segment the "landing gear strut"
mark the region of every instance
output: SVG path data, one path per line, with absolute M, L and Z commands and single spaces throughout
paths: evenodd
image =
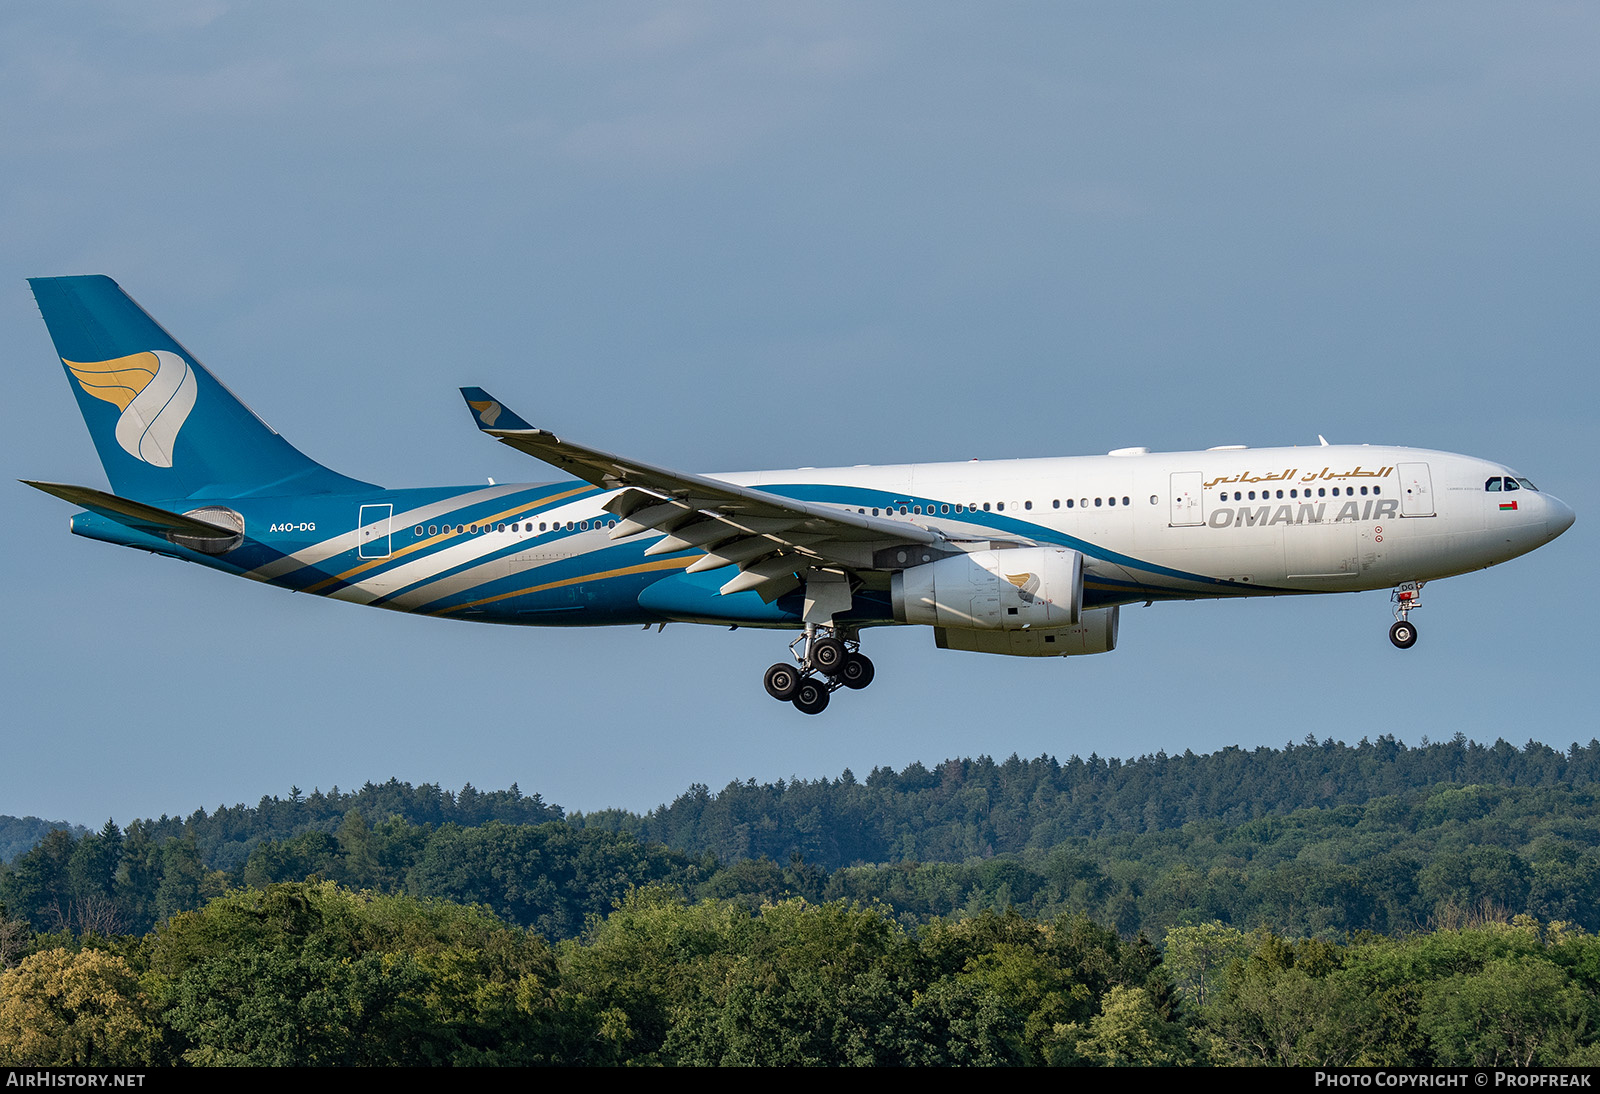
M 1390 642 L 1399 649 L 1409 649 L 1416 643 L 1418 635 L 1417 627 L 1409 621 L 1409 613 L 1420 606 L 1420 593 L 1422 582 L 1405 582 L 1398 586 L 1391 594 L 1396 621 L 1391 627 L 1389 632 Z
M 780 701 L 790 702 L 804 714 L 818 714 L 827 707 L 831 693 L 841 687 L 859 690 L 868 686 L 876 676 L 872 661 L 859 652 L 859 642 L 853 632 L 817 624 L 807 624 L 804 633 L 792 642 L 790 648 L 797 665 L 773 664 L 764 675 L 764 686 L 769 695 Z

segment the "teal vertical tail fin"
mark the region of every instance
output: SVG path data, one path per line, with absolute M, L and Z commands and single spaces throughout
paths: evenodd
M 107 276 L 32 278 L 30 284 L 113 490 L 120 496 L 151 500 L 202 496 L 221 497 L 358 492 L 377 488 L 332 471 L 297 450 L 242 403 Z

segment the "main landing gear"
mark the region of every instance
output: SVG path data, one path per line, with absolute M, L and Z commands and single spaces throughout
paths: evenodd
M 859 651 L 859 643 L 852 634 L 815 624 L 808 624 L 804 633 L 789 646 L 797 664 L 774 663 L 766 672 L 763 680 L 766 692 L 779 701 L 790 702 L 803 713 L 815 715 L 826 709 L 832 692 L 841 687 L 859 690 L 868 686 L 875 677 L 873 662 Z
M 1404 582 L 1391 593 L 1391 600 L 1395 605 L 1394 612 L 1396 619 L 1389 632 L 1390 642 L 1399 649 L 1409 649 L 1416 643 L 1418 635 L 1417 628 L 1409 620 L 1409 613 L 1420 606 L 1420 598 L 1421 582 Z

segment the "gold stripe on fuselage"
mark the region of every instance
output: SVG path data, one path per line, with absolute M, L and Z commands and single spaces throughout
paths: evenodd
M 350 578 L 420 551 L 449 539 L 470 534 L 464 532 L 446 531 L 392 553 L 384 558 L 367 561 L 341 573 L 330 577 L 306 589 L 306 593 L 317 593 L 337 582 L 348 582 Z M 565 492 L 552 495 L 493 514 L 481 521 L 469 522 L 473 525 L 490 525 L 519 514 L 561 501 L 595 489 L 592 485 L 586 485 Z
M 586 582 L 661 570 L 687 567 L 692 559 L 664 559 L 606 571 L 586 574 L 499 594 L 464 604 L 442 609 L 427 614 L 441 615 L 477 607 L 507 599 Z

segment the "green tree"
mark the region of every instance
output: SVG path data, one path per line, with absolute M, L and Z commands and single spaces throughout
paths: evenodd
M 153 965 L 165 984 L 166 1019 L 182 1040 L 184 1058 L 192 1063 L 253 1065 L 526 1064 L 564 1058 L 561 1044 L 582 1042 L 562 1025 L 559 975 L 551 949 L 535 936 L 504 924 L 482 909 L 344 890 L 326 881 L 234 892 L 199 911 L 177 915 L 160 930 L 154 945 Z
M 1170 928 L 1166 935 L 1163 962 L 1179 992 L 1194 1008 L 1203 1008 L 1209 1003 L 1223 981 L 1224 975 L 1233 962 L 1243 959 L 1251 950 L 1248 935 L 1236 928 L 1214 921 L 1206 924 Z
M 1419 1025 L 1428 1038 L 1438 1062 L 1447 1065 L 1526 1067 L 1567 1063 L 1591 1033 L 1593 1002 L 1557 967 L 1541 957 L 1515 956 L 1492 960 L 1479 971 L 1459 974 L 1425 986 Z
M 155 1064 L 160 1061 L 160 1036 L 154 1008 L 128 964 L 121 957 L 94 950 L 75 952 L 55 947 L 32 955 L 0 974 L 0 1065 L 25 1066 L 123 1067 Z
M 1087 1035 L 1077 1039 L 1073 1047 L 1077 1056 L 1085 1062 L 1100 1066 L 1172 1066 L 1192 1063 L 1194 1054 L 1181 1025 L 1161 1018 L 1149 993 L 1142 988 L 1113 985 L 1103 1002 L 1101 1012 L 1090 1020 Z

